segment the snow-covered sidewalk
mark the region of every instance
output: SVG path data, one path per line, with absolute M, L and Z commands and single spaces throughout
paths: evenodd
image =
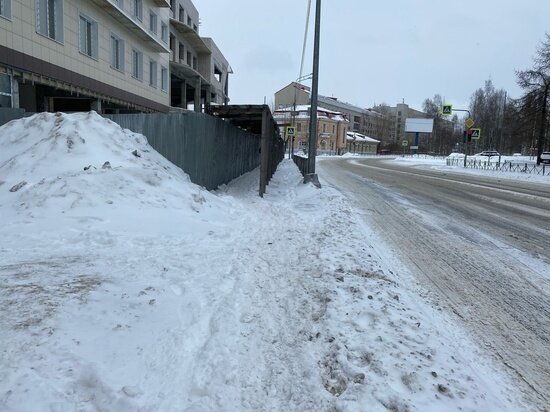
M 337 191 L 304 184 L 294 163 L 283 161 L 262 199 L 257 196 L 258 172 L 251 172 L 213 194 L 189 182 L 186 175 L 155 152 L 143 138 L 91 113 L 73 115 L 41 114 L 0 127 L 0 292 L 0 410 L 5 411 L 360 411 L 523 410 L 517 393 L 486 356 L 445 314 L 429 305 L 412 279 Z

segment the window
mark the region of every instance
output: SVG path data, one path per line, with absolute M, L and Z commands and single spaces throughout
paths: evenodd
M 183 22 L 184 20 L 184 9 L 180 4 L 179 11 L 179 21 Z
M 179 57 L 179 61 L 180 63 L 184 63 L 185 59 L 185 51 L 184 46 L 180 41 L 179 46 L 179 51 L 178 55 Z
M 98 26 L 97 22 L 84 15 L 81 14 L 79 24 L 79 48 L 80 52 L 97 60 L 98 56 Z
M 165 67 L 161 66 L 161 90 L 163 91 L 167 91 L 168 89 L 168 69 Z
M 9 19 L 11 18 L 11 0 L 0 0 L 0 16 L 2 16 Z
M 124 41 L 115 34 L 111 33 L 111 67 L 120 71 L 124 72 L 124 54 L 125 56 L 124 47 Z
M 193 30 L 196 32 L 198 32 L 198 28 L 197 25 L 193 25 Z
M 142 4 L 142 0 L 133 0 L 133 6 L 132 8 L 133 16 L 139 20 L 142 21 L 143 15 L 143 10 L 142 12 L 143 7 Z
M 139 80 L 143 80 L 143 53 L 135 49 L 132 49 L 132 76 L 137 79 Z
M 156 88 L 157 86 L 157 62 L 151 59 L 150 58 L 149 67 L 149 85 L 152 87 Z
M 165 23 L 162 23 L 161 26 L 161 38 L 164 43 L 168 43 L 169 32 L 168 27 Z
M 222 81 L 222 70 L 221 70 L 216 66 L 214 66 L 214 75 L 217 81 L 221 83 Z
M 191 27 L 192 25 L 192 20 L 190 16 L 187 16 L 187 25 Z
M 191 52 L 188 51 L 187 54 L 187 63 L 190 67 L 192 63 L 192 56 Z
M 0 72 L 0 107 L 4 107 L 11 108 L 12 104 L 11 81 L 11 76 Z
M 196 70 L 197 70 L 197 59 L 194 55 L 193 57 L 193 69 Z
M 149 29 L 152 33 L 156 34 L 157 32 L 157 16 L 151 9 L 149 14 L 150 20 Z
M 36 0 L 36 32 L 59 42 L 63 42 L 63 0 Z

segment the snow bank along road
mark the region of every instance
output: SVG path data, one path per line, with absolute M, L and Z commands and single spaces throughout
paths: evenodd
M 479 340 L 511 370 L 519 382 L 526 399 L 536 400 L 544 411 L 550 404 L 550 186 L 444 173 L 417 167 L 404 167 L 393 162 L 376 159 L 351 160 L 327 159 L 320 162 L 320 175 L 329 183 L 338 188 L 354 201 L 367 220 L 396 251 L 402 261 L 433 294 L 432 298 L 454 311 Z

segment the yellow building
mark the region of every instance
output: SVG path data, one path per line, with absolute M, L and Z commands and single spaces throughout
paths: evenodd
M 343 154 L 346 150 L 346 134 L 349 122 L 346 116 L 342 113 L 319 107 L 317 113 L 317 154 Z M 281 135 L 287 138 L 285 133 L 286 127 L 290 125 L 295 127 L 296 135 L 293 141 L 293 148 L 295 152 L 302 150 L 307 151 L 309 140 L 310 105 L 301 105 L 294 108 L 284 108 L 274 111 L 274 117 L 281 130 Z

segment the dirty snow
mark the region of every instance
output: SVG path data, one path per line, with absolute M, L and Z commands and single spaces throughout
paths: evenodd
M 191 183 L 186 175 L 151 148 L 144 137 L 123 129 L 92 112 L 84 114 L 40 114 L 0 127 L 0 217 L 0 411 L 234 411 L 311 410 L 354 411 L 529 410 L 519 400 L 519 394 L 483 351 L 441 311 L 430 305 L 392 252 L 373 234 L 338 191 L 303 184 L 298 171 L 290 161 L 282 162 L 263 199 L 257 196 L 258 171 L 249 173 L 212 194 Z

